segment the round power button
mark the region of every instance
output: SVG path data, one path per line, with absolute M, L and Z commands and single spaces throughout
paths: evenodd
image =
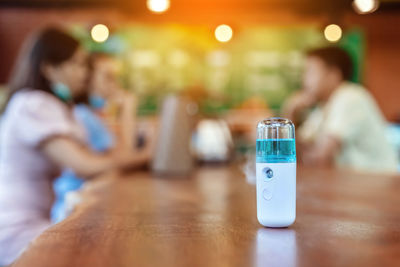
M 266 187 L 263 191 L 262 194 L 264 199 L 266 200 L 270 200 L 272 197 L 272 193 L 273 193 L 271 188 L 270 187 Z

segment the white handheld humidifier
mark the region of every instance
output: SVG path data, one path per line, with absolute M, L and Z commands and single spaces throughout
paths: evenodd
M 295 129 L 293 124 L 290 120 L 282 118 L 268 118 L 258 123 L 257 130 L 256 153 L 256 175 L 257 197 L 257 218 L 261 225 L 268 227 L 286 227 L 290 225 L 295 221 L 296 213 L 296 160 L 295 137 Z

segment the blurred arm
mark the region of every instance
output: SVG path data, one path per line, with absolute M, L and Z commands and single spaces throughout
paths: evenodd
M 282 110 L 282 116 L 291 120 L 294 124 L 298 125 L 301 120 L 301 115 L 302 115 L 304 111 L 313 106 L 316 102 L 316 98 L 311 95 L 303 90 L 300 90 L 300 91 L 293 94 L 284 104 Z
M 115 151 L 114 153 L 106 154 L 96 154 L 91 152 L 87 149 L 71 139 L 64 137 L 55 137 L 44 143 L 41 149 L 46 156 L 56 164 L 62 168 L 70 168 L 80 176 L 85 178 L 89 178 L 93 176 L 115 168 L 134 168 L 146 164 L 149 158 L 144 155 L 134 155 L 125 153 L 122 151 Z
M 119 92 L 122 92 L 119 94 L 120 102 L 120 114 L 118 122 L 119 128 L 119 141 L 117 145 L 117 150 L 122 150 L 127 153 L 134 154 L 136 157 L 146 159 L 149 161 L 152 157 L 153 152 L 154 148 L 155 136 L 154 137 L 155 131 L 154 126 L 149 124 L 146 130 L 146 142 L 145 147 L 141 148 L 137 148 L 137 142 L 136 144 L 137 134 L 138 122 L 136 114 L 137 108 L 137 98 L 133 94 L 125 92 L 120 89 Z
M 137 99 L 131 94 L 127 93 L 123 93 L 123 96 L 121 100 L 121 113 L 119 123 L 120 131 L 121 135 L 120 138 L 120 142 L 121 146 L 129 150 L 133 150 L 136 146 L 136 142 L 134 142 L 135 138 L 137 137 L 136 132 L 137 122 L 136 117 L 137 103 Z
M 340 142 L 337 138 L 330 136 L 322 136 L 316 144 L 308 145 L 304 145 L 304 144 L 300 146 L 301 148 L 299 152 L 302 162 L 307 165 L 326 166 L 330 166 L 334 164 L 334 160 L 336 155 L 339 151 L 341 146 Z

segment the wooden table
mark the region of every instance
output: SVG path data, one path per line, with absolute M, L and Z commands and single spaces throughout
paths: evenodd
M 153 178 L 150 173 L 141 172 L 119 177 L 104 177 L 91 185 L 84 193 L 86 199 L 69 218 L 44 232 L 16 262 L 15 266 L 55 267 L 60 266 L 137 266 L 141 267 L 152 266 L 281 266 L 400 266 L 400 177 L 391 176 L 357 174 L 325 169 L 317 170 L 300 168 L 298 175 L 297 219 L 294 225 L 286 229 L 267 229 L 260 226 L 256 219 L 255 187 L 247 183 L 239 167 L 202 167 L 186 179 Z

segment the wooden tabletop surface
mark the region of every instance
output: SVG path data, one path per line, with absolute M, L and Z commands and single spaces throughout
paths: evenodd
M 247 183 L 239 167 L 201 167 L 188 178 L 157 178 L 146 172 L 138 172 L 123 176 L 110 175 L 93 182 L 83 193 L 85 200 L 69 218 L 49 229 L 36 239 L 19 259 L 14 266 L 56 267 L 61 266 L 136 266 L 140 267 L 153 266 L 280 266 L 400 266 L 400 177 L 353 173 L 326 169 L 298 169 L 297 185 L 297 218 L 295 223 L 287 229 L 269 229 L 259 226 L 256 217 L 255 187 Z

